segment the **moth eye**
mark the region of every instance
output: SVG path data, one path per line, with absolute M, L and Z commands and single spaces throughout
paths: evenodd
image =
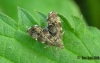
M 35 30 L 32 30 L 31 33 L 34 34 L 32 33 L 39 35 L 41 34 L 39 33 Z
M 31 33 L 36 33 L 36 31 L 34 30 L 32 30 Z
M 48 28 L 51 29 L 54 27 L 51 25 L 49 25 Z

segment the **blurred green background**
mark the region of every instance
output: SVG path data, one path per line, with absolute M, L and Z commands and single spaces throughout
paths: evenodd
M 88 25 L 98 27 L 100 30 L 100 0 L 75 0 L 80 8 L 82 13 L 84 16 L 88 24 Z
M 9 16 L 15 20 L 18 21 L 18 14 L 17 7 L 20 7 L 25 9 L 31 13 L 32 13 L 32 14 L 36 20 L 39 20 L 39 18 L 35 11 L 36 10 L 44 13 L 47 14 L 51 11 L 53 10 L 57 12 L 63 14 L 69 21 L 73 20 L 71 19 L 71 15 L 72 15 L 76 16 L 81 17 L 85 20 L 86 20 L 88 25 L 98 27 L 100 30 L 100 0 L 0 0 L 0 12 L 1 12 Z

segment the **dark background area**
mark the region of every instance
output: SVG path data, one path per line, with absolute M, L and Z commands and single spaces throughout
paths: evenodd
M 75 0 L 75 1 L 78 5 L 79 6 L 81 11 L 84 16 L 84 17 L 86 20 L 89 26 L 93 26 L 99 28 L 100 30 L 100 0 Z

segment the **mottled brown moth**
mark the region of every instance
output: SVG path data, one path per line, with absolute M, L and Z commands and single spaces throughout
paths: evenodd
M 43 30 L 40 26 L 36 25 L 35 25 L 28 29 L 28 32 L 31 37 L 43 43 L 48 45 L 55 46 L 62 48 L 64 48 L 62 41 L 62 35 L 63 35 L 61 23 L 60 19 L 56 12 L 53 11 L 49 13 L 47 19 L 48 26 L 44 29 Z

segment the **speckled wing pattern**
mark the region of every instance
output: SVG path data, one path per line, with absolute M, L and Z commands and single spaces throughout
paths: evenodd
M 44 29 L 43 30 L 40 26 L 36 25 L 35 25 L 28 29 L 28 32 L 31 37 L 39 41 L 40 42 L 41 42 L 48 45 L 55 46 L 62 48 L 64 48 L 62 41 L 62 35 L 63 35 L 61 23 L 60 19 L 56 12 L 53 11 L 49 13 L 47 19 L 48 26 Z

